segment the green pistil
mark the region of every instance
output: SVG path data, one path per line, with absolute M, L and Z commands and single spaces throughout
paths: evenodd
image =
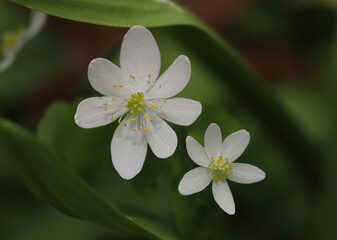
M 228 158 L 225 158 L 224 160 L 223 156 L 221 156 L 217 159 L 219 160 L 215 160 L 214 157 L 211 158 L 211 162 L 206 169 L 212 172 L 212 179 L 215 180 L 223 180 L 229 177 L 230 175 L 229 171 L 233 169 L 233 165 L 228 160 Z
M 143 92 L 139 92 L 139 93 L 132 94 L 131 98 L 129 98 L 128 103 L 126 106 L 127 108 L 131 108 L 130 113 L 132 115 L 134 115 L 139 112 L 142 112 L 145 105 L 144 97 L 144 93 Z
M 5 54 L 5 51 L 10 47 L 14 46 L 17 42 L 19 36 L 23 31 L 25 29 L 21 28 L 18 28 L 16 31 L 12 32 L 8 32 L 3 34 L 2 39 L 1 49 L 0 49 L 2 54 Z

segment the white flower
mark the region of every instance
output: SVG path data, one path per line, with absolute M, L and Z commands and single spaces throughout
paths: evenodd
M 192 160 L 200 166 L 186 173 L 179 184 L 178 189 L 182 195 L 190 195 L 201 191 L 205 188 L 212 182 L 212 191 L 216 202 L 224 211 L 231 215 L 235 213 L 235 206 L 232 194 L 228 185 L 227 179 L 234 182 L 246 184 L 257 182 L 263 180 L 265 177 L 265 173 L 260 169 L 249 164 L 239 163 L 233 163 L 243 152 L 249 143 L 250 135 L 246 130 L 240 130 L 231 134 L 222 142 L 221 130 L 217 124 L 212 123 L 206 131 L 204 140 L 205 148 L 200 145 L 194 138 L 188 136 L 186 140 L 187 151 Z
M 100 58 L 95 59 L 89 64 L 88 77 L 93 88 L 105 96 L 101 97 L 94 97 L 83 100 L 78 106 L 75 116 L 75 123 L 83 128 L 91 128 L 106 125 L 118 119 L 119 125 L 115 131 L 111 144 L 111 154 L 113 165 L 123 179 L 130 179 L 137 175 L 142 168 L 146 155 L 148 142 L 155 156 L 162 158 L 167 158 L 173 154 L 177 145 L 177 137 L 175 132 L 163 119 L 179 125 L 186 126 L 192 124 L 201 113 L 201 103 L 183 98 L 171 98 L 184 89 L 191 77 L 191 68 L 189 60 L 186 56 L 178 56 L 170 67 L 158 78 L 160 67 L 160 53 L 155 40 L 150 32 L 142 26 L 134 26 L 126 33 L 121 48 L 120 61 L 121 69 L 106 59 Z
M 0 72 L 2 72 L 9 68 L 15 60 L 16 56 L 20 50 L 24 45 L 24 44 L 40 32 L 44 25 L 47 19 L 47 15 L 40 12 L 32 11 L 29 23 L 27 29 L 20 28 L 14 32 L 6 33 L 3 35 L 3 39 L 0 51 L 0 55 L 3 55 L 3 59 L 0 62 Z

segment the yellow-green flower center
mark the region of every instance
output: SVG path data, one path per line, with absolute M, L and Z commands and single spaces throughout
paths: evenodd
M 138 92 L 140 93 L 135 93 L 130 96 L 132 97 L 128 99 L 128 104 L 126 106 L 127 108 L 131 108 L 130 113 L 132 115 L 134 115 L 139 112 L 142 112 L 145 105 L 144 97 L 144 93 L 142 92 Z
M 216 161 L 213 156 L 211 159 L 211 162 L 206 169 L 210 171 L 211 171 L 213 180 L 223 180 L 229 177 L 230 175 L 229 171 L 233 169 L 233 165 L 228 160 L 228 158 L 223 158 L 223 156 L 220 156 Z
M 25 29 L 21 28 L 18 28 L 16 31 L 12 32 L 8 32 L 3 34 L 2 39 L 1 49 L 0 49 L 2 54 L 5 54 L 5 51 L 10 47 L 14 46 L 17 42 L 19 36 L 23 31 Z

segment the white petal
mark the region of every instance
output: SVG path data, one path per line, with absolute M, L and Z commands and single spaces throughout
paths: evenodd
M 12 46 L 14 47 L 8 47 L 10 48 L 6 49 L 5 54 L 1 61 L 0 62 L 0 73 L 4 71 L 10 67 L 13 63 L 19 50 L 21 49 L 16 46 Z
M 206 131 L 204 138 L 205 148 L 206 152 L 210 158 L 214 157 L 216 159 L 221 155 L 222 139 L 221 131 L 219 126 L 217 124 L 213 123 L 211 124 L 210 124 Z
M 115 131 L 111 144 L 111 156 L 113 164 L 115 168 L 121 177 L 125 179 L 131 179 L 139 173 L 143 166 L 145 159 L 147 151 L 147 142 L 145 136 L 144 131 L 138 131 L 134 132 L 130 127 L 124 127 L 124 123 L 128 122 L 128 118 L 125 118 Z
M 213 181 L 212 188 L 213 195 L 215 200 L 220 207 L 227 213 L 231 215 L 233 215 L 235 212 L 235 205 L 233 197 L 230 189 L 226 180 L 222 180 L 218 181 Z
M 135 91 L 140 91 L 145 93 L 149 86 L 152 86 L 146 81 L 155 81 L 158 76 L 160 68 L 160 53 L 156 42 L 153 36 L 150 31 L 145 28 L 141 26 L 134 26 L 128 31 L 124 37 L 123 42 L 121 48 L 120 58 L 120 62 L 121 68 L 126 77 L 131 81 L 136 81 L 138 85 L 138 89 Z M 134 76 L 135 79 L 131 78 L 130 75 Z
M 191 76 L 191 67 L 189 59 L 185 55 L 180 55 L 160 77 L 155 83 L 155 87 L 151 88 L 148 93 L 148 97 L 152 99 L 159 98 L 168 98 L 174 96 L 183 90 L 189 81 Z
M 208 167 L 209 163 L 211 163 L 211 162 L 205 151 L 204 147 L 201 146 L 193 137 L 189 136 L 186 139 L 186 144 L 187 152 L 191 159 L 197 164 L 203 167 Z
M 243 152 L 246 148 L 249 142 L 250 138 L 250 134 L 245 130 L 240 130 L 231 134 L 223 141 L 222 148 L 222 155 L 223 157 L 227 157 L 229 160 L 229 162 L 233 162 L 239 157 L 240 157 Z
M 41 13 L 43 12 L 32 11 L 30 19 L 30 22 L 28 27 L 24 34 L 27 39 L 34 37 L 37 33 L 39 33 L 44 26 L 47 20 L 47 14 Z
M 146 136 L 151 149 L 156 156 L 160 158 L 166 158 L 172 155 L 174 152 L 177 146 L 177 136 L 173 129 L 163 120 L 161 118 L 157 117 L 158 118 L 153 118 L 153 122 L 148 125 L 148 131 L 146 132 Z
M 150 106 L 153 102 L 159 109 L 152 109 L 164 119 L 178 125 L 186 126 L 190 125 L 197 119 L 201 112 L 202 108 L 201 104 L 198 102 L 193 100 L 182 98 L 175 98 L 171 99 L 164 100 L 163 99 L 159 100 L 147 101 Z
M 264 179 L 265 177 L 265 172 L 260 169 L 254 166 L 249 164 L 239 163 L 233 163 L 233 169 L 230 174 L 231 174 L 229 178 L 228 179 L 234 182 L 245 184 L 248 184 L 258 182 Z
M 178 191 L 183 195 L 190 195 L 201 191 L 207 187 L 210 183 L 212 180 L 211 176 L 207 170 L 205 168 L 201 167 L 194 168 L 196 169 L 191 170 L 185 174 L 180 182 L 178 187 Z
M 109 124 L 119 118 L 127 109 L 125 108 L 126 102 L 123 100 L 117 99 L 113 101 L 111 97 L 93 97 L 84 100 L 79 103 L 74 119 L 77 125 L 83 128 L 92 128 Z
M 125 99 L 131 96 L 131 88 L 126 81 L 122 72 L 120 68 L 108 60 L 103 58 L 96 58 L 90 62 L 88 69 L 88 76 L 90 83 L 94 89 L 104 95 L 108 96 L 121 97 Z

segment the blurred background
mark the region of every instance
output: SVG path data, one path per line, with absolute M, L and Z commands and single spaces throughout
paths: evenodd
M 79 173 L 90 185 L 125 212 L 151 217 L 159 220 L 169 226 L 183 239 L 337 239 L 337 187 L 337 130 L 336 126 L 337 114 L 336 104 L 337 98 L 337 1 L 333 0 L 181 0 L 179 1 L 210 26 L 229 43 L 277 98 L 319 152 L 306 162 L 296 156 L 296 151 L 290 152 L 284 149 L 278 138 L 270 133 L 269 125 L 261 122 L 258 115 L 227 87 L 217 88 L 218 81 L 227 81 L 216 74 L 204 61 L 217 62 L 216 55 L 202 56 L 203 62 L 194 48 L 188 46 L 196 44 L 207 50 L 208 46 L 200 39 L 182 35 L 180 42 L 174 36 L 187 30 L 182 27 L 151 28 L 161 51 L 163 71 L 180 54 L 185 54 L 192 60 L 192 81 L 180 95 L 203 102 L 203 113 L 196 123 L 187 129 L 187 133 L 202 142 L 204 132 L 209 124 L 214 121 L 220 125 L 224 136 L 243 127 L 251 133 L 251 142 L 240 162 L 250 163 L 263 169 L 267 175 L 263 182 L 251 186 L 230 183 L 237 209 L 235 216 L 224 214 L 213 200 L 210 187 L 199 194 L 187 197 L 179 196 L 176 190 L 180 179 L 186 171 L 195 167 L 189 159 L 182 160 L 185 150 L 181 149 L 168 161 L 155 158 L 152 153 L 148 156 L 141 174 L 131 181 L 123 181 L 114 170 L 110 160 L 109 146 L 115 125 L 89 130 L 79 129 L 72 121 L 78 102 L 85 97 L 98 95 L 91 88 L 86 76 L 88 63 L 94 58 L 103 57 L 112 59 L 118 64 L 120 44 L 127 29 L 101 26 L 71 21 L 50 16 L 44 29 L 24 47 L 11 67 L 0 74 L 0 116 L 11 120 L 37 133 L 38 137 L 63 155 L 70 167 Z M 96 224 L 66 216 L 31 194 L 24 186 L 10 161 L 0 156 L 0 239 L 9 240 L 69 239 L 78 240 L 141 239 L 129 235 L 111 231 Z M 0 0 L 0 35 L 27 23 L 29 16 L 29 10 L 5 0 Z M 312 151 L 304 148 L 300 141 L 294 144 L 301 151 Z M 175 128 L 184 137 L 186 129 Z

